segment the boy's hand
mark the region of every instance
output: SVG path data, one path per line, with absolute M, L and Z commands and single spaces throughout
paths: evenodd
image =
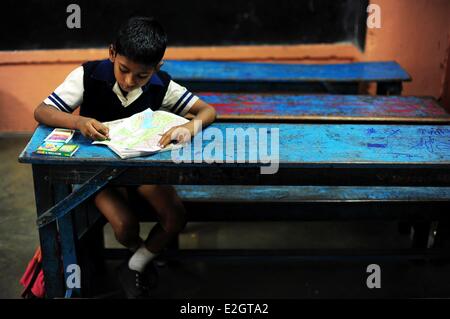
M 77 128 L 81 131 L 82 135 L 93 140 L 105 140 L 109 138 L 109 129 L 105 125 L 98 121 L 92 118 L 80 117 L 80 118 L 77 122 Z
M 190 122 L 183 125 L 173 127 L 163 134 L 158 144 L 159 146 L 163 148 L 167 146 L 171 141 L 175 141 L 180 144 L 185 143 L 191 140 L 191 138 L 194 134 L 194 130 L 191 124 L 191 122 Z

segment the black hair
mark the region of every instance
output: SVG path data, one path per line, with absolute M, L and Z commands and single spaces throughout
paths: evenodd
M 157 21 L 152 18 L 146 17 L 132 17 L 122 24 L 115 39 L 114 46 L 116 53 L 124 56 L 137 63 L 140 63 L 146 65 L 156 66 L 162 59 L 167 45 L 167 36 L 162 26 Z

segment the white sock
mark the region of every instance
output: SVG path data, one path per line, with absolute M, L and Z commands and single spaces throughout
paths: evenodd
M 146 248 L 144 244 L 142 244 L 140 248 L 138 248 L 134 254 L 133 254 L 128 263 L 129 268 L 131 269 L 142 273 L 144 270 L 146 266 L 156 255 L 151 252 Z

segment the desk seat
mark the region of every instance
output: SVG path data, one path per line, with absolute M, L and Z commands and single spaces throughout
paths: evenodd
M 190 221 L 246 221 L 319 220 L 433 220 L 450 218 L 450 187 L 377 187 L 317 186 L 231 186 L 211 185 L 207 186 L 195 185 L 176 185 L 175 187 L 188 212 Z M 148 212 L 152 209 L 147 206 L 145 202 L 136 197 L 133 201 L 143 220 L 150 221 L 155 221 L 155 215 Z

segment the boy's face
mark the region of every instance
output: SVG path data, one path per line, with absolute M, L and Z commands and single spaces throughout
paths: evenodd
M 116 53 L 113 47 L 110 47 L 109 56 L 110 60 L 114 65 L 114 74 L 117 82 L 120 87 L 123 91 L 128 92 L 143 86 L 149 81 L 151 76 L 161 67 L 162 63 L 161 61 L 155 69 L 155 67 L 137 63 L 133 61 L 122 55 Z

